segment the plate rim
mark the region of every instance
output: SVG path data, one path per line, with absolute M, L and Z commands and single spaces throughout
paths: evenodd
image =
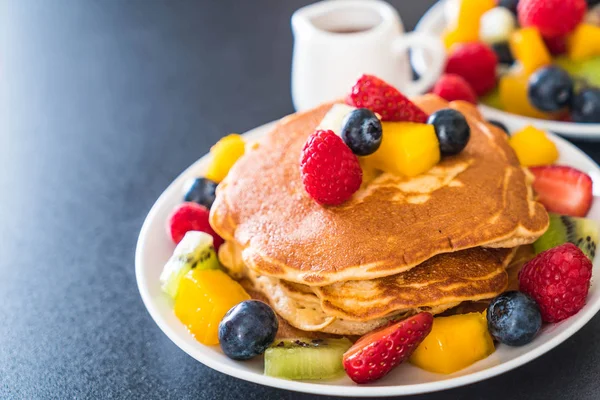
M 559 121 L 552 121 L 522 116 L 501 110 L 478 103 L 478 107 L 486 117 L 498 120 L 508 119 L 513 125 L 522 127 L 526 125 L 532 124 L 539 128 L 556 133 L 563 136 L 578 139 L 600 139 L 600 123 L 596 123 L 590 124 Z M 432 26 L 437 25 L 438 21 L 444 19 L 444 4 L 446 0 L 439 0 L 428 9 L 419 20 L 415 26 L 414 31 L 424 33 L 431 34 Z M 424 68 L 425 63 L 422 50 L 416 49 L 410 52 L 410 62 L 415 71 L 420 74 Z
M 403 396 L 428 393 L 451 389 L 482 381 L 497 376 L 531 362 L 556 347 L 575 334 L 595 316 L 600 309 L 600 298 L 594 303 L 573 323 L 551 340 L 511 360 L 492 367 L 465 375 L 433 382 L 404 385 L 373 386 L 369 385 L 355 386 L 288 380 L 260 375 L 261 379 L 257 381 L 255 372 L 240 369 L 209 358 L 199 357 L 197 346 L 211 347 L 196 343 L 192 346 L 182 339 L 179 335 L 160 314 L 158 307 L 153 303 L 146 279 L 143 273 L 144 243 L 150 231 L 150 226 L 171 193 L 188 175 L 207 159 L 208 152 L 190 165 L 169 184 L 157 199 L 146 216 L 140 231 L 136 245 L 135 256 L 135 271 L 137 286 L 146 309 L 154 321 L 166 336 L 178 347 L 190 356 L 208 367 L 227 375 L 253 383 L 275 388 L 305 393 L 346 397 L 380 397 Z M 568 141 L 550 132 L 549 137 L 558 144 L 559 148 L 566 147 L 578 152 L 580 156 L 593 165 L 600 177 L 600 166 L 584 152 Z M 275 120 L 252 129 L 242 134 L 247 139 L 255 139 L 267 133 L 280 120 Z

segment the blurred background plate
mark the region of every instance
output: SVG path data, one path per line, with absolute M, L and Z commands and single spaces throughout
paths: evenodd
M 534 125 L 539 128 L 570 138 L 594 140 L 600 139 L 600 124 L 586 124 L 543 120 L 521 116 L 480 104 L 479 107 L 486 118 L 500 121 L 506 125 L 511 132 L 519 129 L 527 125 Z M 415 27 L 415 31 L 441 36 L 446 24 L 444 8 L 446 0 L 442 0 L 433 5 L 423 16 Z M 426 70 L 429 62 L 425 53 L 418 49 L 411 50 L 411 62 L 415 71 L 419 74 Z

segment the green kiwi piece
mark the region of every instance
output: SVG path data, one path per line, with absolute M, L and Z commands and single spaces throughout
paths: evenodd
M 160 276 L 161 287 L 164 292 L 174 299 L 177 293 L 182 278 L 193 268 L 206 269 L 218 269 L 220 266 L 213 244 L 213 236 L 207 233 L 198 231 L 188 231 L 176 248 L 172 256 L 166 263 Z
M 550 225 L 547 231 L 533 244 L 536 254 L 565 243 L 570 242 L 576 245 L 592 260 L 594 259 L 599 235 L 599 227 L 598 222 L 590 219 L 567 216 L 550 213 Z
M 337 339 L 301 339 L 294 339 L 276 340 L 273 345 L 265 351 L 265 375 L 287 379 L 298 380 L 309 380 L 334 378 L 343 372 L 342 357 L 352 344 L 347 338 Z

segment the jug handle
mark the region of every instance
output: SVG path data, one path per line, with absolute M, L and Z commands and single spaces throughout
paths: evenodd
M 422 94 L 433 86 L 440 76 L 445 68 L 446 56 L 446 52 L 443 44 L 440 38 L 427 34 L 419 32 L 408 32 L 396 39 L 392 45 L 393 51 L 402 57 L 408 57 L 408 48 L 420 48 L 424 50 L 430 61 L 429 67 L 422 76 L 416 80 L 406 83 L 405 90 L 406 94 L 411 95 L 415 95 Z

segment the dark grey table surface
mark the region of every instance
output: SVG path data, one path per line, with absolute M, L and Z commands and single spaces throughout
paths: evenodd
M 204 153 L 223 134 L 243 131 L 293 112 L 289 91 L 292 42 L 289 20 L 293 10 L 308 2 L 301 0 L 219 1 L 97 0 L 0 0 L 0 399 L 171 399 L 283 399 L 315 397 L 268 388 L 229 377 L 205 367 L 181 351 L 159 330 L 143 306 L 134 278 L 134 250 L 138 232 L 150 206 L 175 176 Z M 481 383 L 441 393 L 417 396 L 413 399 L 600 399 L 600 316 L 559 347 L 526 366 Z M 393 1 L 410 29 L 434 1 Z M 600 144 L 578 142 L 580 147 L 600 162 Z

